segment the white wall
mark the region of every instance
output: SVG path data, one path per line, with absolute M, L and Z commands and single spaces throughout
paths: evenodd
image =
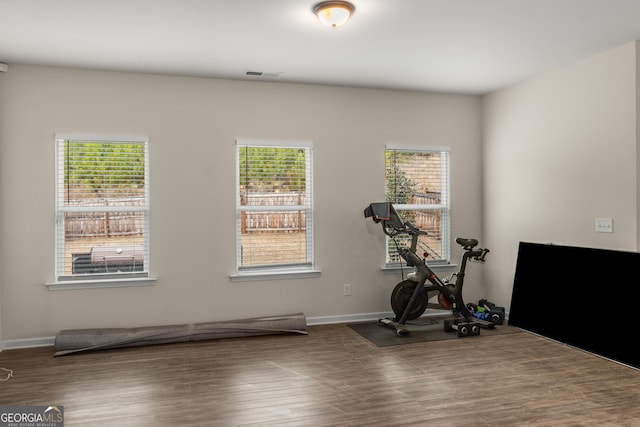
M 630 43 L 483 97 L 484 236 L 491 251 L 491 261 L 484 269 L 484 284 L 490 299 L 501 305 L 509 306 L 519 241 L 634 251 L 638 249 L 638 218 L 637 92 L 636 43 Z M 540 267 L 548 274 L 566 274 L 569 281 L 572 269 L 588 266 L 563 265 L 562 260 L 542 260 Z M 595 217 L 614 218 L 613 234 L 595 232 Z M 615 269 L 626 266 L 612 266 L 611 275 L 615 276 Z M 544 277 L 539 282 L 544 287 Z
M 399 277 L 380 273 L 384 252 L 382 229 L 363 217 L 363 209 L 370 203 L 384 198 L 384 148 L 386 143 L 452 147 L 452 233 L 481 239 L 481 134 L 479 97 L 260 82 L 251 82 L 79 70 L 10 64 L 10 71 L 0 76 L 0 168 L 1 302 L 0 315 L 1 339 L 8 340 L 50 336 L 63 329 L 99 327 L 125 327 L 225 320 L 303 312 L 307 317 L 342 316 L 389 311 L 389 294 Z M 159 279 L 153 287 L 51 291 L 43 284 L 54 279 L 54 155 L 53 134 L 147 135 L 150 139 L 151 175 L 151 271 Z M 228 275 L 234 271 L 235 253 L 234 140 L 240 138 L 312 140 L 314 144 L 315 181 L 316 263 L 322 273 L 321 278 L 232 283 Z M 353 296 L 343 297 L 343 283 L 353 284 Z
M 636 125 L 635 129 L 636 149 L 636 165 L 635 165 L 636 181 L 636 250 L 640 252 L 640 91 L 638 85 L 640 81 L 640 41 L 635 41 L 635 56 L 636 60 L 635 65 L 636 85 L 635 89 L 636 101 Z
M 637 43 L 630 43 L 480 98 L 468 96 L 76 70 L 13 64 L 0 80 L 0 340 L 27 339 L 53 335 L 62 329 L 93 327 L 123 327 L 222 320 L 300 312 L 309 317 L 339 317 L 389 311 L 389 294 L 399 276 L 382 275 L 383 237 L 378 225 L 364 219 L 361 212 L 369 202 L 383 199 L 384 144 L 452 146 L 452 236 L 477 237 L 491 250 L 485 266 L 470 265 L 465 295 L 467 301 L 485 297 L 503 306 L 509 305 L 519 241 L 528 241 L 636 251 L 640 240 L 638 118 L 637 71 L 640 67 Z M 151 287 L 64 291 L 49 291 L 44 283 L 53 279 L 53 155 L 53 136 L 56 132 L 113 135 L 148 135 L 151 142 L 152 216 L 152 274 L 160 279 Z M 314 140 L 315 147 L 316 264 L 322 272 L 321 278 L 233 283 L 228 278 L 234 267 L 234 140 L 238 138 Z M 614 234 L 595 233 L 594 217 L 614 218 Z M 353 284 L 353 296 L 342 296 L 343 283 Z M 554 265 L 568 275 L 571 268 L 558 259 Z M 461 253 L 454 247 L 454 261 Z

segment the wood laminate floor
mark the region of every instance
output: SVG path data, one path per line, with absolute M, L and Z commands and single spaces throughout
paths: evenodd
M 313 426 L 473 426 L 640 426 L 640 371 L 526 332 L 384 347 L 377 347 L 345 325 L 308 326 L 308 335 L 275 335 L 126 348 L 55 357 L 53 346 L 0 352 L 0 367 L 13 370 L 13 377 L 0 382 L 0 405 L 64 405 L 65 426 Z

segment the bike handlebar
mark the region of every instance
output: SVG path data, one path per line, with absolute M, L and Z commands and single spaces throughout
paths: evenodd
M 422 261 L 416 254 L 418 239 L 420 235 L 428 235 L 429 233 L 418 228 L 410 222 L 403 222 L 390 202 L 371 203 L 364 211 L 364 217 L 371 217 L 375 223 L 381 222 L 384 234 L 392 238 L 401 233 L 408 233 L 411 237 L 411 245 L 409 249 L 399 249 L 399 255 L 406 260 L 409 265 L 422 262 Z M 473 249 L 479 242 L 475 239 L 459 239 L 455 241 L 462 245 L 465 252 L 464 256 L 467 258 L 477 262 L 484 262 L 489 249 Z
M 409 222 L 404 222 L 405 229 L 410 235 L 428 235 L 428 231 L 421 230 Z
M 407 248 L 399 248 L 398 253 L 402 259 L 404 259 L 409 267 L 413 267 L 418 265 L 424 261 L 416 254 L 414 250 Z M 484 249 L 471 250 L 467 250 L 464 255 L 469 259 L 476 262 L 484 263 L 486 255 L 491 251 L 489 249 L 483 248 Z

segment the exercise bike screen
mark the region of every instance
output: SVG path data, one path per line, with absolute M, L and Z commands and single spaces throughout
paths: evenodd
M 637 269 L 640 264 L 640 253 L 599 249 L 520 242 L 519 247 L 508 324 L 640 369 L 640 352 L 636 350 L 635 339 L 639 327 L 636 304 L 640 301 L 640 288 Z M 552 263 L 558 267 L 551 268 Z

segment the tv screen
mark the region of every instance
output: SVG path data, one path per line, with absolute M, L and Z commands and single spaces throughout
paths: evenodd
M 640 278 L 638 270 L 640 266 L 640 253 L 590 248 L 520 242 L 515 273 L 508 324 L 640 369 L 640 352 L 636 348 L 634 340 L 640 330 L 636 304 L 640 303 Z

